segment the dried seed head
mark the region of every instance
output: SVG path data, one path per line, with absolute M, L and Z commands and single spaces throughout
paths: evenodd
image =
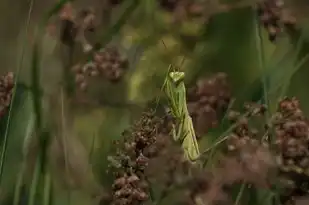
M 75 65 L 72 69 L 72 71 L 75 76 L 77 86 L 82 90 L 85 90 L 88 79 L 88 77 L 96 77 L 101 76 L 110 81 L 115 83 L 121 80 L 129 66 L 128 61 L 123 55 L 121 55 L 117 48 L 111 46 L 102 50 L 95 52 L 93 57 L 93 61 L 87 63 L 83 65 Z M 87 75 L 87 80 L 86 78 Z
M 289 181 L 296 186 L 291 187 L 287 185 L 286 188 L 288 188 L 291 192 L 284 198 L 283 203 L 288 203 L 289 201 L 293 201 L 294 194 L 292 193 L 299 192 L 305 192 L 309 190 L 307 186 L 303 186 L 303 184 L 309 183 L 309 181 L 306 176 L 307 174 L 306 172 L 309 168 L 309 127 L 308 122 L 306 118 L 301 110 L 299 101 L 295 98 L 290 98 L 286 97 L 280 101 L 278 105 L 278 109 L 274 119 L 272 123 L 275 129 L 275 133 L 277 150 L 277 163 L 281 171 L 282 177 L 285 181 Z
M 204 78 L 199 80 L 196 85 L 188 90 L 187 97 L 189 112 L 191 116 L 198 135 L 201 136 L 206 133 L 209 129 L 217 126 L 218 122 L 218 116 L 222 114 L 228 106 L 230 102 L 231 98 L 230 88 L 228 86 L 227 77 L 225 73 L 218 73 L 208 78 Z
M 0 77 L 0 117 L 3 117 L 8 109 L 10 105 L 12 97 L 14 85 L 15 85 L 14 79 L 14 75 L 12 72 L 8 72 L 7 74 Z
M 149 199 L 149 186 L 146 177 L 146 171 L 154 158 L 159 155 L 158 149 L 162 150 L 162 146 L 167 146 L 166 139 L 172 139 L 171 136 L 166 136 L 166 134 L 170 132 L 170 129 L 166 130 L 164 122 L 161 118 L 157 117 L 151 112 L 147 112 L 142 115 L 140 120 L 135 123 L 131 130 L 123 133 L 125 139 L 121 142 L 117 142 L 116 144 L 118 148 L 116 155 L 113 159 L 116 159 L 118 166 L 114 166 L 114 173 L 116 173 L 116 178 L 114 182 L 112 191 L 113 199 L 111 204 L 143 204 Z M 164 138 L 164 142 L 160 141 Z
M 269 36 L 269 40 L 273 42 L 275 41 L 277 37 L 283 30 L 283 26 L 288 26 L 295 29 L 296 21 L 296 20 L 292 13 L 284 5 L 284 1 L 282 0 L 264 0 L 257 3 L 257 11 L 260 17 L 260 21 L 261 23 L 267 31 Z
M 122 56 L 116 47 L 108 47 L 103 50 L 99 51 L 94 54 L 94 63 L 98 65 L 98 68 L 107 79 L 114 82 L 120 80 L 123 76 L 125 72 L 124 72 L 128 67 L 129 66 L 128 61 L 124 56 Z

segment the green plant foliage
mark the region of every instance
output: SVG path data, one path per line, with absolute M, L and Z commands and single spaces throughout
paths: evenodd
M 225 154 L 225 142 L 238 123 L 229 121 L 229 113 L 235 109 L 240 110 L 242 117 L 249 113 L 242 108 L 245 102 L 263 103 L 268 107 L 267 114 L 262 118 L 263 124 L 269 124 L 278 108 L 278 101 L 285 95 L 298 97 L 305 113 L 309 113 L 307 86 L 309 50 L 308 26 L 305 17 L 297 21 L 297 25 L 271 25 L 285 28 L 274 43 L 269 41 L 269 28 L 263 24 L 255 9 L 256 1 L 245 1 L 245 6 L 233 8 L 234 4 L 242 3 L 242 1 L 223 1 L 217 4 L 212 1 L 190 1 L 186 4 L 169 5 L 165 2 L 152 0 L 100 1 L 86 1 L 61 0 L 54 2 L 52 8 L 42 8 L 46 12 L 40 19 L 32 18 L 41 12 L 34 9 L 35 1 L 28 3 L 18 0 L 14 12 L 4 11 L 10 2 L 1 2 L 2 23 L 8 27 L 12 13 L 18 13 L 7 30 L 13 32 L 26 19 L 25 32 L 7 33 L 2 36 L 10 36 L 11 41 L 19 33 L 23 33 L 23 47 L 11 48 L 17 43 L 5 42 L 0 55 L 17 50 L 22 53 L 15 71 L 17 76 L 12 102 L 5 116 L 0 119 L 0 142 L 1 146 L 0 173 L 0 203 L 5 205 L 9 204 L 46 205 L 59 204 L 66 205 L 111 204 L 102 202 L 105 194 L 118 185 L 111 173 L 105 173 L 109 166 L 108 157 L 113 148 L 113 141 L 121 138 L 122 132 L 130 127 L 140 115 L 144 108 L 158 108 L 157 113 L 163 114 L 167 105 L 176 121 L 174 125 L 173 134 L 175 141 L 179 142 L 187 158 L 193 161 L 197 159 L 205 160 L 204 169 L 212 171 Z M 55 121 L 65 117 L 58 117 L 57 111 L 51 109 L 52 114 L 48 114 L 45 107 L 53 107 L 53 102 L 45 102 L 45 98 L 59 98 L 57 90 L 64 90 L 65 99 L 64 104 L 68 111 L 67 121 L 82 146 L 87 150 L 91 167 L 83 177 L 97 181 L 95 188 L 87 184 L 73 190 L 73 184 L 62 188 L 61 177 L 53 174 L 48 155 L 50 139 L 61 129 L 57 127 L 60 123 Z M 232 94 L 234 98 L 222 116 L 215 116 L 218 120 L 218 125 L 211 128 L 200 138 L 196 139 L 195 124 L 191 117 L 190 107 L 187 103 L 187 90 L 198 89 L 201 84 L 196 83 L 200 78 L 216 72 L 225 72 L 231 83 Z M 88 90 L 79 93 L 75 87 L 75 81 L 72 70 L 73 64 L 86 61 L 93 63 L 97 52 L 100 48 L 106 48 L 110 43 L 122 49 L 129 61 L 129 67 L 120 81 L 108 81 L 101 72 L 96 78 L 91 78 Z M 279 196 L 283 190 L 277 188 L 277 184 L 262 189 L 254 186 L 245 180 L 240 180 L 240 183 L 229 185 L 229 191 L 235 205 L 279 205 Z M 77 41 L 72 48 L 62 44 L 57 32 L 51 36 L 45 31 L 51 20 L 56 19 L 55 27 L 72 17 L 78 28 L 71 28 L 72 39 Z M 35 137 L 39 140 L 33 173 L 26 173 L 28 163 L 23 152 Z M 176 199 L 180 199 L 178 191 L 183 188 L 179 184 L 183 183 L 177 174 L 178 186 L 169 184 L 167 192 L 163 188 L 164 203 L 153 203 L 150 199 L 148 204 L 173 204 Z M 96 48 L 88 52 L 77 51 L 81 48 L 74 35 L 74 29 L 84 29 L 86 38 L 91 31 L 89 42 L 99 44 Z M 89 16 L 82 12 L 86 3 L 94 12 L 94 29 L 89 31 L 82 26 Z M 71 2 L 74 11 L 62 11 L 63 6 Z M 84 169 L 82 159 L 76 159 L 76 169 Z M 62 166 L 68 162 L 65 155 L 58 163 Z M 86 103 L 75 102 L 79 94 Z M 200 112 L 209 112 L 210 106 L 202 108 Z M 211 10 L 208 14 L 199 15 L 199 11 Z M 276 135 L 270 127 L 266 135 Z M 213 99 L 208 95 L 204 100 L 206 104 Z M 67 145 L 61 145 L 60 151 L 67 151 Z M 255 125 L 255 121 L 248 117 L 249 125 Z M 3 59 L 3 68 L 8 64 L 9 59 Z M 188 178 L 194 176 L 195 172 L 188 172 Z M 212 7 L 222 12 L 212 12 Z M 199 205 L 199 201 L 195 199 L 194 203 Z M 29 64 L 29 69 L 23 69 Z M 197 89 L 191 86 L 197 84 Z M 205 7 L 198 7 L 199 3 Z M 70 145 L 75 146 L 72 140 Z
M 3 157 L 3 162 L 2 162 L 4 166 L 2 178 L 2 183 L 6 186 L 14 186 L 15 178 L 13 173 L 17 174 L 19 169 L 19 165 L 18 164 L 22 162 L 23 158 L 23 145 L 25 134 L 32 112 L 31 103 L 30 98 L 29 91 L 24 88 L 20 85 L 18 85 L 16 91 L 16 96 L 14 102 L 11 106 L 11 117 L 9 121 L 7 114 L 1 121 L 1 130 L 2 136 L 7 135 L 7 140 L 5 148 L 3 138 L 1 140 L 2 149 L 1 150 L 5 153 Z

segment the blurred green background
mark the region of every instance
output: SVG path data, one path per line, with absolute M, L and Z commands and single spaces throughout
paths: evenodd
M 89 90 L 81 94 L 88 102 L 81 104 L 72 104 L 61 92 L 62 72 L 65 56 L 56 37 L 44 32 L 40 55 L 41 87 L 46 95 L 42 102 L 54 102 L 43 104 L 45 123 L 51 123 L 53 127 L 57 127 L 52 135 L 61 141 L 61 146 L 57 144 L 51 147 L 50 156 L 53 173 L 53 204 L 72 204 L 81 205 L 96 204 L 102 192 L 100 184 L 106 184 L 110 181 L 105 171 L 107 167 L 107 157 L 112 141 L 121 137 L 121 133 L 137 118 L 150 101 L 161 95 L 160 90 L 170 63 L 186 72 L 186 82 L 189 87 L 198 79 L 216 72 L 227 72 L 235 100 L 235 107 L 249 100 L 257 101 L 262 100 L 267 96 L 269 107 L 274 109 L 279 97 L 286 94 L 299 97 L 305 112 L 309 112 L 309 95 L 307 91 L 309 72 L 307 59 L 303 60 L 307 53 L 307 30 L 306 17 L 301 15 L 299 23 L 300 32 L 282 34 L 275 44 L 270 42 L 265 31 L 259 28 L 256 15 L 252 7 L 249 6 L 207 16 L 207 22 L 187 19 L 173 24 L 173 15 L 160 9 L 156 1 L 149 0 L 137 1 L 129 0 L 107 12 L 102 0 L 77 0 L 73 2 L 75 8 L 93 7 L 101 24 L 96 41 L 105 43 L 109 41 L 119 46 L 128 57 L 130 62 L 130 69 L 119 83 L 111 83 L 100 79 L 92 80 Z M 35 30 L 46 14 L 57 2 L 51 0 L 15 1 L 1 0 L 0 4 L 1 14 L 1 30 L 0 34 L 1 44 L 0 58 L 1 64 L 1 74 L 10 71 L 18 73 L 18 83 L 22 84 L 17 89 L 17 94 L 12 106 L 11 116 L 1 120 L 2 141 L 7 135 L 7 151 L 4 160 L 4 172 L 0 186 L 1 204 L 11 204 L 15 186 L 20 176 L 25 173 L 25 182 L 30 182 L 31 178 L 33 159 L 23 154 L 26 150 L 35 153 L 36 147 L 33 143 L 30 132 L 34 115 L 30 96 L 25 86 L 31 83 L 31 67 L 32 49 Z M 296 4 L 292 9 L 296 10 L 300 8 Z M 217 8 L 209 6 L 209 11 Z M 24 173 L 24 164 L 28 165 Z M 236 1 L 226 2 L 232 4 Z

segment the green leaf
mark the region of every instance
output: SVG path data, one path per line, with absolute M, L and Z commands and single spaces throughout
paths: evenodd
M 102 32 L 99 37 L 99 42 L 100 42 L 102 47 L 104 47 L 111 41 L 114 36 L 115 35 L 119 32 L 122 27 L 127 21 L 132 13 L 134 12 L 138 5 L 139 1 L 140 0 L 130 0 L 128 5 L 122 13 L 121 11 L 121 16 L 117 19 L 115 24 L 113 25 L 108 29 L 103 31 Z
M 1 149 L 0 170 L 0 184 L 2 184 L 4 169 L 4 162 L 5 164 L 6 157 L 8 150 L 9 137 L 11 136 L 10 132 L 12 132 L 11 128 L 12 124 L 12 118 L 16 109 L 18 109 L 16 107 L 15 100 L 20 98 L 19 84 L 17 83 L 19 79 L 19 75 L 22 68 L 23 68 L 25 52 L 26 42 L 27 37 L 28 33 L 28 29 L 31 17 L 33 4 L 33 1 L 31 1 L 28 10 L 28 16 L 25 23 L 26 27 L 26 35 L 24 36 L 24 40 L 22 45 L 21 48 L 21 58 L 19 59 L 19 63 L 17 69 L 15 70 L 14 89 L 13 87 L 12 98 L 10 104 L 9 109 L 5 123 L 5 128 L 2 132 L 4 137 L 3 140 Z M 15 132 L 17 127 L 15 124 L 14 130 Z M 27 102 L 24 98 L 25 102 L 26 103 Z M 16 122 L 14 123 L 18 123 L 20 122 Z M 27 123 L 28 121 L 24 122 Z M 20 145 L 18 142 L 17 145 L 19 144 Z M 19 104 L 18 102 L 17 105 Z M 25 117 L 28 115 L 24 116 Z
M 287 92 L 288 95 L 296 96 L 300 101 L 301 102 L 306 102 L 309 100 L 309 96 L 306 87 L 307 89 L 307 78 L 309 75 L 309 70 L 308 68 L 309 62 L 307 57 L 309 53 L 309 37 L 306 31 L 305 30 L 299 30 L 289 29 L 288 27 L 288 29 L 290 40 L 295 50 L 299 50 L 296 54 L 296 60 L 295 64 L 302 65 L 300 66 L 295 66 L 295 68 L 290 79 L 290 84 L 289 88 Z M 302 103 L 302 107 L 305 112 L 308 113 L 309 111 L 309 107 L 306 103 Z M 301 25 L 299 26 L 304 26 L 306 29 L 306 25 Z
M 3 155 L 3 167 L 2 174 L 3 176 L 1 184 L 9 189 L 9 187 L 13 188 L 12 185 L 14 185 L 15 180 L 18 173 L 19 167 L 23 159 L 23 152 L 22 154 L 23 146 L 23 141 L 26 136 L 25 135 L 26 131 L 32 111 L 31 103 L 30 98 L 29 92 L 17 86 L 16 92 L 16 96 L 14 101 L 11 105 L 11 115 L 10 120 L 7 115 L 6 118 L 1 120 L 0 127 L 0 132 L 4 134 L 0 135 L 4 137 L 6 132 L 7 139 L 6 143 L 2 137 L 1 141 L 2 147 L 2 152 L 6 154 Z M 5 142 L 6 144 L 4 147 Z
M 205 27 L 205 31 L 201 37 L 201 41 L 196 49 L 196 54 L 195 61 L 193 64 L 194 69 L 192 76 L 192 80 L 193 80 L 210 72 L 226 72 L 231 79 L 233 88 L 238 91 L 255 78 L 260 72 L 257 68 L 256 50 L 254 42 L 255 37 L 254 32 L 253 9 L 249 8 L 242 8 L 244 9 L 231 10 L 233 11 L 213 16 Z

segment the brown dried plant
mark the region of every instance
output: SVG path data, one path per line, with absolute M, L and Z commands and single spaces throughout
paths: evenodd
M 292 14 L 291 9 L 285 6 L 285 1 L 283 0 L 264 0 L 257 3 L 257 10 L 260 20 L 261 23 L 267 31 L 268 33 L 269 40 L 274 42 L 278 36 L 279 35 L 284 31 L 284 27 L 287 26 L 290 28 L 294 28 L 295 30 L 297 21 L 294 14 Z
M 120 143 L 117 151 L 116 156 L 110 157 L 112 167 L 114 168 L 114 173 L 116 178 L 112 187 L 111 194 L 111 204 L 116 204 L 122 205 L 129 204 L 142 204 L 150 198 L 149 191 L 150 185 L 145 174 L 147 168 L 151 159 L 159 154 L 161 148 L 165 146 L 165 139 L 169 140 L 165 133 L 169 133 L 164 127 L 164 121 L 158 117 L 157 117 L 151 112 L 147 112 L 142 115 L 141 119 L 137 122 L 129 132 L 124 132 L 124 141 Z
M 199 137 L 208 132 L 209 128 L 213 128 L 217 127 L 220 116 L 223 114 L 228 107 L 231 101 L 231 91 L 227 77 L 226 73 L 217 73 L 207 78 L 203 78 L 199 79 L 195 85 L 188 90 L 187 96 L 188 106 L 189 112 L 192 118 L 196 131 Z
M 6 114 L 9 107 L 11 103 L 13 93 L 14 83 L 14 75 L 12 72 L 8 72 L 8 73 L 2 76 L 0 76 L 0 117 L 2 117 Z
M 107 79 L 109 81 L 115 83 L 121 80 L 129 66 L 128 60 L 125 56 L 120 53 L 118 48 L 114 46 L 107 46 L 107 47 L 94 52 L 93 60 L 87 63 L 82 65 L 78 64 L 73 67 L 72 71 L 75 76 L 75 82 L 79 89 L 83 91 L 87 89 L 88 85 L 88 80 L 92 77 L 103 77 L 103 79 Z

